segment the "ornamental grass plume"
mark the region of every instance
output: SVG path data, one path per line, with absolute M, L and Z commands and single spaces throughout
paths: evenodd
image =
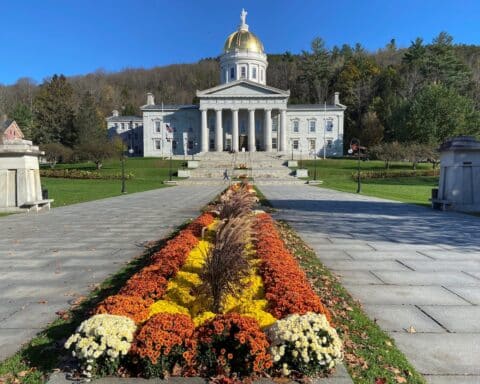
M 241 186 L 236 191 L 230 190 L 222 196 L 220 205 L 219 216 L 221 220 L 244 216 L 250 214 L 255 203 L 256 199 L 254 195 L 249 190 L 248 185 L 241 184 Z
M 222 222 L 217 229 L 214 246 L 209 249 L 205 259 L 205 263 L 200 274 L 202 284 L 195 289 L 195 293 L 200 296 L 206 296 L 212 300 L 213 306 L 212 310 L 216 313 L 220 313 L 224 300 L 227 295 L 237 296 L 243 286 L 242 280 L 248 276 L 250 266 L 247 259 L 246 246 L 251 236 L 252 227 L 250 216 L 245 215 Z

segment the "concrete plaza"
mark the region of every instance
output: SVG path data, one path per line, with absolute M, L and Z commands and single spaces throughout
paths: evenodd
M 88 294 L 92 289 L 135 257 L 143 253 L 149 242 L 158 240 L 164 237 L 186 220 L 197 216 L 201 207 L 213 198 L 225 186 L 215 185 L 166 188 L 58 208 L 39 214 L 21 214 L 0 218 L 0 361 L 14 353 L 25 343 L 57 317 L 56 312 L 65 309 L 81 296 Z
M 340 276 L 344 285 L 352 295 L 362 303 L 367 314 L 395 339 L 398 346 L 429 383 L 480 383 L 480 218 L 462 214 L 433 211 L 429 208 L 308 186 L 266 186 L 259 187 L 278 211 L 277 217 L 287 220 L 316 252 L 318 257 L 327 267 Z

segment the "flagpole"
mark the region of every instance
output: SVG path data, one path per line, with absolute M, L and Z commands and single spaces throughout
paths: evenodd
M 161 104 L 162 118 L 162 123 L 161 132 L 162 140 L 164 136 L 164 105 L 162 100 Z M 162 159 L 164 156 L 164 148 L 166 140 L 163 140 L 161 141 L 163 142 L 162 149 Z
M 325 161 L 326 157 L 326 98 L 324 101 L 324 117 L 323 142 L 323 158 Z

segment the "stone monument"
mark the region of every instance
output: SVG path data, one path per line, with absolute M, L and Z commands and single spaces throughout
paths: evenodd
M 45 153 L 40 151 L 38 146 L 34 146 L 31 141 L 24 140 L 24 136 L 18 125 L 15 121 L 3 119 L 0 119 L 0 212 L 15 212 L 33 209 L 37 211 L 42 208 L 50 209 L 51 199 L 43 199 L 40 178 L 38 157 Z
M 466 212 L 480 212 L 480 142 L 469 136 L 459 136 L 447 141 L 440 146 L 440 164 L 441 168 L 438 191 L 438 196 L 432 196 L 432 204 L 434 208 L 440 208 L 446 210 L 454 210 Z

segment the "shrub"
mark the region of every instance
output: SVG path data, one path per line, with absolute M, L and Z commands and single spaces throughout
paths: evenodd
M 101 174 L 103 173 L 76 169 L 40 169 L 40 176 L 45 177 L 57 178 L 78 179 L 90 179 L 113 180 L 122 180 L 122 174 Z M 133 173 L 125 174 L 125 179 L 131 179 L 134 177 Z
M 121 358 L 127 354 L 130 348 L 136 328 L 135 323 L 128 317 L 103 314 L 96 315 L 81 323 L 74 334 L 69 337 L 65 344 L 65 349 L 72 349 L 72 355 L 80 360 L 82 372 L 86 377 L 109 375 L 114 374 L 117 370 L 119 366 Z
M 198 358 L 199 370 L 202 375 L 208 376 L 224 375 L 228 376 L 237 375 L 241 377 L 245 377 L 255 373 L 261 373 L 272 366 L 271 358 L 268 352 L 269 344 L 266 335 L 260 329 L 257 322 L 253 319 L 248 317 L 243 317 L 237 314 L 227 314 L 225 315 L 218 315 L 197 328 L 196 334 L 198 339 Z
M 196 343 L 193 338 L 195 326 L 189 316 L 178 314 L 168 314 L 162 313 L 154 316 L 147 321 L 137 334 L 136 339 L 131 352 L 133 356 L 138 358 L 143 368 L 143 372 L 146 377 L 157 377 L 164 378 L 166 374 L 172 374 L 174 367 L 181 367 L 181 373 L 186 374 L 192 373 L 195 355 Z
M 159 272 L 163 269 L 159 266 L 155 265 L 151 265 L 144 268 L 130 278 L 119 292 L 119 294 L 131 296 L 139 296 L 145 299 L 150 298 L 154 300 L 160 298 L 165 292 L 168 282 Z
M 273 358 L 275 368 L 287 377 L 293 371 L 310 376 L 320 373 L 325 373 L 342 360 L 342 343 L 335 330 L 329 324 L 325 316 L 320 314 L 312 313 L 308 313 L 303 315 L 294 314 L 276 322 L 273 326 L 268 329 L 267 333 L 271 342 L 270 350 Z
M 147 319 L 149 315 L 149 307 L 153 304 L 153 300 L 149 299 L 143 299 L 138 296 L 128 296 L 119 294 L 117 295 L 109 296 L 98 305 L 94 313 L 97 314 L 107 314 L 123 316 L 130 318 L 137 324 L 141 323 Z

